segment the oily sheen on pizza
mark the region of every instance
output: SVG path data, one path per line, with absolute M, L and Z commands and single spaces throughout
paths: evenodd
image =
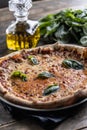
M 27 49 L 15 52 L 8 55 L 0 59 L 0 95 L 5 99 L 11 102 L 16 104 L 33 108 L 39 108 L 43 109 L 54 108 L 58 107 L 65 106 L 75 103 L 78 99 L 86 98 L 87 96 L 87 50 L 86 48 L 77 46 L 61 44 L 56 43 L 56 44 L 45 46 L 35 48 L 31 49 Z

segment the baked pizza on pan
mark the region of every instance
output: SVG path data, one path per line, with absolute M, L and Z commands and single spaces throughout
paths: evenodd
M 51 45 L 39 47 L 31 49 L 27 49 L 15 52 L 8 55 L 0 59 L 0 96 L 1 96 L 8 101 L 12 102 L 12 103 L 33 108 L 39 108 L 44 109 L 44 108 L 48 109 L 70 105 L 74 103 L 79 99 L 86 98 L 87 96 L 87 48 L 76 46 L 56 43 Z

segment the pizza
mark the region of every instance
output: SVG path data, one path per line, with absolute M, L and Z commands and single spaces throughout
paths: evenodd
M 25 49 L 18 51 L 12 53 L 5 56 L 0 59 L 0 96 L 9 101 L 12 103 L 17 104 L 22 106 L 26 106 L 31 108 L 48 109 L 56 108 L 70 105 L 74 103 L 80 99 L 86 98 L 87 96 L 87 48 L 82 47 L 74 45 L 63 44 L 59 44 L 58 43 L 54 44 L 45 46 L 41 46 L 31 49 Z

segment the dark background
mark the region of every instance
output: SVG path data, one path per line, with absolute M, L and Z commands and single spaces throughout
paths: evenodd
M 10 0 L 0 0 L 0 8 L 3 8 L 8 6 L 8 1 Z M 38 1 L 36 0 L 31 0 L 34 1 Z

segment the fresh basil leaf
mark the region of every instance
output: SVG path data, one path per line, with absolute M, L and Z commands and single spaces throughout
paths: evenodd
M 46 41 L 46 39 L 48 43 L 53 43 L 53 42 L 61 40 L 63 44 L 64 43 L 70 43 L 78 44 L 83 46 L 87 46 L 86 39 L 87 38 L 81 38 L 87 35 L 87 26 L 86 28 L 87 20 L 87 9 L 79 10 L 81 9 L 75 10 L 70 9 L 66 9 L 64 10 L 54 14 L 50 14 L 43 18 L 39 20 L 40 24 L 41 36 L 41 40 Z M 72 40 L 72 43 L 71 42 Z
M 85 25 L 84 23 L 83 30 L 84 35 L 87 35 L 87 22 Z
M 32 56 L 28 56 L 28 58 L 33 65 L 38 65 L 39 64 L 38 60 L 34 57 Z
M 17 77 L 21 79 L 23 81 L 27 81 L 27 77 L 26 74 L 25 74 L 20 71 L 14 71 L 11 76 L 11 77 L 15 77 L 13 78 Z
M 69 32 L 65 31 L 64 25 L 61 25 L 57 30 L 55 34 L 55 37 L 58 38 L 62 39 L 66 34 L 67 36 L 67 33 Z
M 11 76 L 16 77 L 20 77 L 21 72 L 19 71 L 14 71 Z
M 52 25 L 53 21 L 42 22 L 41 20 L 40 25 L 40 30 L 44 28 L 46 28 L 46 26 L 48 26 Z
M 52 27 L 50 26 L 47 27 L 47 29 L 46 33 L 44 37 L 46 37 L 52 34 L 54 33 L 52 32 L 55 32 L 57 27 L 60 26 L 58 24 L 54 23 Z
M 55 77 L 54 74 L 53 74 L 49 72 L 43 72 L 39 74 L 38 74 L 37 78 L 44 79 L 50 78 L 51 77 Z
M 52 14 L 48 14 L 48 15 L 41 19 L 39 20 L 42 22 L 54 20 L 54 15 Z
M 55 92 L 59 89 L 59 86 L 55 84 L 53 85 L 51 85 L 46 88 L 43 93 L 43 96 L 46 96 Z
M 83 36 L 82 38 L 81 36 L 80 42 L 83 46 L 87 47 L 87 36 Z
M 26 74 L 22 73 L 21 72 L 20 77 L 22 80 L 23 81 L 27 81 L 27 77 Z
M 68 68 L 72 68 L 77 70 L 82 69 L 84 68 L 83 64 L 78 61 L 70 59 L 65 59 L 64 61 L 63 59 L 62 65 L 63 67 Z

